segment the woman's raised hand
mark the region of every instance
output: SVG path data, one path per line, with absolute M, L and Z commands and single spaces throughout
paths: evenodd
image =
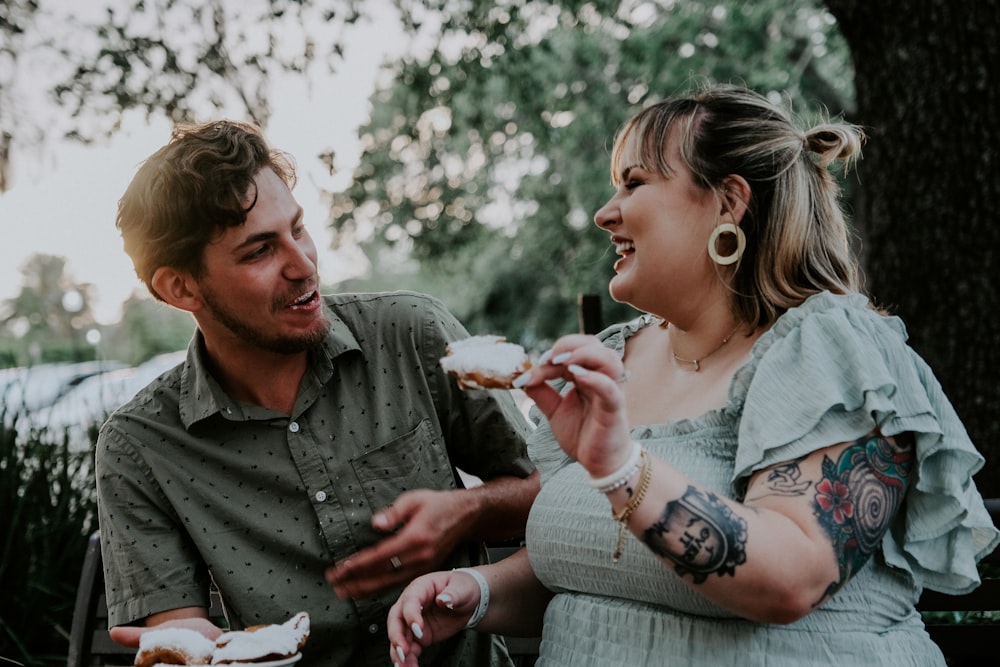
M 583 465 L 593 477 L 602 477 L 618 469 L 629 457 L 631 448 L 622 382 L 624 378 L 624 366 L 617 353 L 592 336 L 576 334 L 560 338 L 535 366 L 515 381 L 515 386 L 522 388 L 546 417 L 557 440 L 564 451 Z M 572 383 L 561 393 L 548 382 L 558 378 Z

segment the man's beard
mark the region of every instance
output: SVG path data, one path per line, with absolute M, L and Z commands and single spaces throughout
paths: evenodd
M 322 316 L 313 328 L 296 336 L 271 337 L 266 335 L 260 329 L 232 314 L 213 291 L 202 286 L 202 296 L 213 318 L 241 340 L 267 350 L 281 354 L 292 354 L 304 351 L 318 344 L 324 340 L 330 328 L 330 322 L 327 316 L 325 303 L 321 304 Z

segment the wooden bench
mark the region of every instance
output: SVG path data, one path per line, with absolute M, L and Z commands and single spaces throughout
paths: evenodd
M 994 666 L 1000 664 L 1000 653 L 995 642 L 1000 633 L 1000 547 L 982 559 L 979 568 L 982 580 L 981 585 L 969 593 L 955 596 L 925 589 L 916 607 L 924 616 L 927 631 L 946 657 L 949 667 Z M 1000 526 L 1000 499 L 986 499 L 986 506 L 995 525 Z

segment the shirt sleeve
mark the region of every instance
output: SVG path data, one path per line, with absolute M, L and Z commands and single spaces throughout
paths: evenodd
M 209 580 L 206 568 L 187 538 L 186 532 L 181 526 L 182 519 L 173 512 L 148 467 L 115 424 L 113 416 L 104 426 L 99 437 L 95 462 L 99 501 L 98 506 L 109 620 L 111 626 L 129 624 L 161 611 L 190 606 L 209 606 Z
M 828 294 L 810 299 L 802 307 L 789 311 L 756 343 L 751 364 L 754 371 L 736 379 L 745 395 L 733 483 L 739 493 L 755 471 L 836 444 L 855 440 L 877 430 L 887 437 L 910 431 L 915 437 L 916 460 L 904 505 L 882 542 L 886 563 L 911 573 L 918 585 L 954 594 L 965 593 L 979 584 L 977 561 L 992 550 L 1000 539 L 971 477 L 985 464 L 927 364 L 906 343 L 906 332 L 899 318 L 886 317 L 867 307 L 864 296 L 838 297 Z
M 524 415 L 516 404 L 510 391 L 498 390 L 463 390 L 441 366 L 440 361 L 449 342 L 466 338 L 470 335 L 462 324 L 437 300 L 430 297 L 422 297 L 426 300 L 423 321 L 424 339 L 422 343 L 426 373 L 430 376 L 429 383 L 435 389 L 440 421 L 445 434 L 449 455 L 455 465 L 464 471 L 484 479 L 510 475 L 525 478 L 533 472 L 534 466 L 528 456 L 525 441 L 531 429 Z

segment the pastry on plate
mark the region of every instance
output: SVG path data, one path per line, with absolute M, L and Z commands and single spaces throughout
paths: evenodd
M 215 649 L 215 643 L 197 631 L 186 628 L 173 627 L 146 630 L 140 637 L 140 645 L 134 661 L 135 667 L 152 667 L 156 665 L 207 665 L 211 663 Z
M 255 664 L 289 659 L 297 656 L 308 638 L 310 629 L 308 612 L 300 612 L 282 624 L 252 626 L 242 631 L 223 632 L 214 642 L 193 629 L 176 627 L 156 628 L 145 631 L 140 638 L 140 646 L 134 661 L 135 667 L 153 667 L 161 665 Z
M 282 624 L 252 626 L 242 631 L 230 631 L 219 636 L 216 641 L 212 664 L 232 664 L 270 662 L 289 658 L 298 653 L 308 638 L 310 626 L 308 613 L 300 612 Z

